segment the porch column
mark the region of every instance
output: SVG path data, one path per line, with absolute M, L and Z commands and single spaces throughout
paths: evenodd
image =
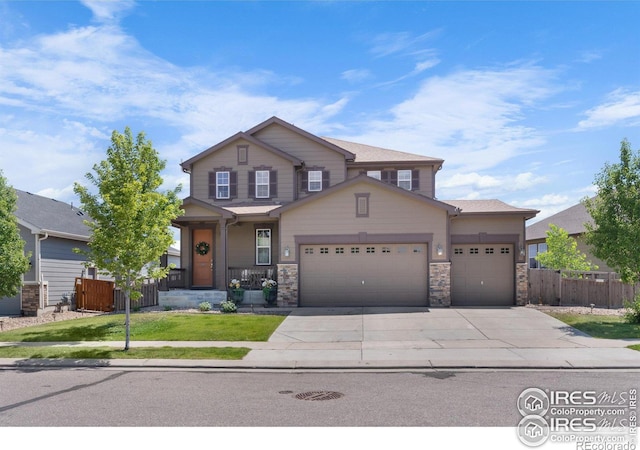
M 227 258 L 227 230 L 228 232 L 227 223 L 227 219 L 222 218 L 218 220 L 220 232 L 220 259 L 222 263 L 221 269 L 216 275 L 216 285 L 218 290 L 226 290 L 227 288 L 228 263 Z

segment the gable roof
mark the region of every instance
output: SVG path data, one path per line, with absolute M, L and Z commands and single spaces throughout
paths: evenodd
M 536 210 L 515 207 L 496 199 L 488 199 L 486 200 L 445 200 L 443 201 L 460 209 L 460 215 L 487 215 L 516 214 L 523 215 L 528 218 L 534 217 L 540 211 Z
M 27 192 L 15 189 L 17 196 L 17 206 L 15 214 L 19 224 L 28 228 L 34 233 L 41 234 L 47 233 L 52 236 L 85 241 L 89 240 L 91 230 L 83 221 L 90 218 L 77 208 L 69 204 Z
M 534 239 L 542 239 L 546 238 L 546 233 L 549 228 L 549 224 L 553 224 L 567 231 L 569 235 L 576 235 L 586 232 L 584 223 L 593 223 L 593 220 L 586 208 L 582 203 L 580 203 L 557 213 L 531 225 L 526 228 L 526 236 L 527 240 Z
M 355 154 L 354 164 L 365 163 L 373 163 L 386 162 L 420 164 L 426 163 L 441 166 L 445 160 L 436 158 L 373 146 L 327 137 L 321 138 Z
M 190 170 L 190 169 L 194 163 L 202 159 L 236 141 L 242 139 L 246 140 L 253 144 L 271 152 L 281 157 L 290 161 L 295 165 L 301 165 L 302 161 L 298 158 L 252 136 L 251 134 L 243 132 L 239 132 L 234 135 L 211 147 L 205 150 L 193 157 L 181 163 L 182 170 Z
M 268 214 L 271 216 L 276 217 L 287 211 L 328 196 L 336 192 L 358 183 L 369 183 L 393 192 L 400 195 L 409 197 L 435 207 L 446 210 L 451 214 L 455 214 L 458 212 L 455 206 L 433 199 L 375 179 L 365 174 L 361 174 L 357 176 L 346 180 L 331 187 L 275 209 Z
M 273 124 L 277 124 L 291 131 L 307 138 L 323 146 L 341 154 L 344 155 L 347 160 L 352 160 L 356 157 L 352 152 L 327 140 L 319 137 L 308 132 L 275 116 L 274 116 L 252 128 L 245 133 L 253 135 Z

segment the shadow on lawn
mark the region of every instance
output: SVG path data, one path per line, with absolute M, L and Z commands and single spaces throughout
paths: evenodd
M 85 324 L 76 326 L 70 326 L 60 330 L 52 330 L 28 332 L 24 333 L 18 342 L 57 342 L 80 341 L 97 341 L 108 340 L 107 337 L 119 334 L 125 325 L 119 321 L 114 321 L 98 325 L 89 325 Z

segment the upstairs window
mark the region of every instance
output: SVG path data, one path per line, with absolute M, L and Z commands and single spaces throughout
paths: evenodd
M 397 170 L 397 186 L 406 190 L 412 191 L 412 170 Z
M 322 171 L 313 170 L 308 172 L 308 192 L 321 191 L 322 189 Z
M 277 197 L 277 172 L 260 166 L 257 170 L 248 172 L 248 192 L 251 197 L 255 199 L 268 199 Z
M 269 198 L 269 171 L 265 170 L 256 171 L 256 176 L 255 197 L 258 198 Z
M 226 171 L 216 172 L 216 199 L 230 199 L 230 173 Z
M 219 168 L 209 173 L 209 198 L 220 200 L 225 200 L 237 197 L 237 172 L 229 169 L 231 168 Z
M 323 167 L 312 167 L 300 172 L 299 185 L 299 192 L 318 192 L 327 189 L 330 185 L 330 172 L 323 170 Z

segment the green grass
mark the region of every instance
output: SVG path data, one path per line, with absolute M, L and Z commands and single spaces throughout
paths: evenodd
M 239 348 L 225 347 L 188 348 L 166 347 L 153 348 L 151 347 L 131 348 L 127 351 L 118 348 L 102 347 L 0 347 L 0 358 L 49 359 L 202 359 L 235 360 L 242 359 L 251 349 L 243 347 Z
M 189 314 L 163 313 L 149 313 L 131 314 L 130 337 L 132 341 L 266 341 L 286 317 L 278 315 L 251 315 Z M 117 341 L 125 341 L 124 313 L 114 315 L 103 315 L 89 318 L 62 321 L 8 331 L 0 332 L 0 341 L 11 342 Z
M 632 324 L 626 323 L 622 317 L 584 314 L 552 313 L 548 314 L 575 328 L 592 336 L 597 338 L 618 339 L 640 339 L 640 324 Z

